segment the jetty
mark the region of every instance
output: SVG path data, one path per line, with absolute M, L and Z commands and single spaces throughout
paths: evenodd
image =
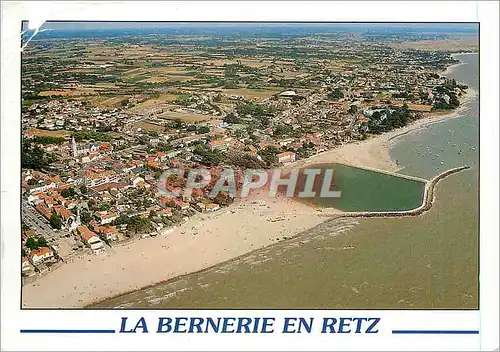
M 347 166 L 351 168 L 355 168 L 383 174 L 396 177 L 418 182 L 427 183 L 429 182 L 429 180 L 422 178 L 414 176 L 402 174 L 400 174 L 396 172 L 374 168 L 366 166 L 361 166 L 348 163 L 336 163 L 334 164 L 340 165 Z

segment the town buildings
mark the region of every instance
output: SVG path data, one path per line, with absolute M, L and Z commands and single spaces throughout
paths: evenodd
M 238 38 L 217 38 L 223 45 L 214 46 L 196 40 L 183 43 L 182 38 L 141 47 L 147 54 L 132 60 L 124 55 L 126 44 L 119 39 L 107 43 L 100 57 L 103 62 L 93 63 L 94 57 L 85 48 L 76 52 L 72 49 L 81 45 L 80 39 L 36 41 L 24 52 L 22 86 L 24 102 L 22 112 L 23 152 L 22 188 L 24 225 L 53 244 L 66 244 L 70 253 L 102 253 L 108 246 L 177 226 L 191 216 L 219 211 L 233 200 L 229 196 L 209 196 L 213 184 L 197 189 L 189 196 L 182 196 L 186 177 L 164 180 L 161 175 L 172 169 L 207 168 L 214 177 L 226 166 L 240 171 L 249 168 L 264 169 L 287 165 L 333 148 L 399 127 L 436 110 L 453 108 L 466 87 L 439 75 L 439 71 L 455 60 L 447 53 L 395 49 L 392 40 L 384 36 L 352 36 L 336 33 L 327 35 L 290 37 L 285 40 L 275 40 L 258 35 Z M 23 272 L 29 272 L 31 263 L 50 260 L 47 249 L 42 256 L 30 240 L 31 247 L 23 257 Z M 167 196 L 161 192 L 160 182 L 170 191 L 180 191 L 178 196 Z M 102 42 L 89 39 L 97 49 Z M 61 48 L 72 55 L 60 57 Z M 169 70 L 178 70 L 179 75 L 165 74 Z M 140 39 L 156 41 L 154 36 Z M 59 252 L 44 246 L 58 256 Z M 114 55 L 106 54 L 111 47 Z M 133 71 L 144 72 L 136 76 Z

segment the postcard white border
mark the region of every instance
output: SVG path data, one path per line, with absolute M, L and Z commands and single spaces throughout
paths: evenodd
M 218 350 L 241 349 L 266 350 L 270 349 L 291 350 L 309 349 L 330 350 L 375 349 L 380 350 L 425 349 L 471 349 L 492 350 L 498 347 L 498 313 L 499 281 L 498 174 L 499 148 L 498 68 L 499 36 L 498 18 L 499 6 L 496 2 L 310 2 L 159 2 L 26 2 L 2 2 L 1 103 L 1 221 L 1 251 L 2 259 L 1 292 L 1 315 L 2 349 L 10 350 L 123 349 L 175 350 L 188 349 Z M 346 314 L 351 316 L 374 315 L 384 317 L 386 324 L 412 327 L 409 322 L 426 325 L 447 324 L 452 328 L 469 327 L 461 324 L 473 321 L 481 333 L 473 338 L 461 336 L 398 336 L 381 334 L 374 337 L 301 335 L 196 335 L 117 335 L 92 337 L 86 336 L 39 336 L 32 338 L 20 335 L 20 329 L 41 324 L 55 328 L 71 324 L 76 328 L 100 325 L 106 329 L 111 323 L 115 329 L 122 311 L 23 311 L 19 310 L 20 264 L 19 252 L 20 214 L 19 203 L 20 147 L 20 22 L 27 19 L 42 20 L 203 21 L 367 21 L 480 22 L 481 36 L 481 130 L 481 159 L 480 186 L 481 206 L 480 311 L 317 311 L 254 311 L 250 312 L 226 311 L 202 311 L 204 316 L 233 316 L 243 314 L 250 316 L 272 315 L 277 317 L 293 314 L 297 316 L 321 316 Z M 153 316 L 166 315 L 160 311 L 127 311 L 128 316 Z M 195 313 L 170 311 L 168 315 L 189 316 Z

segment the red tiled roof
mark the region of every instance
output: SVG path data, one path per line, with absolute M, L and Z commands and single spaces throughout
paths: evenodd
M 202 196 L 204 194 L 203 189 L 199 188 L 195 188 L 193 189 L 192 190 L 192 196 Z
M 101 219 L 108 219 L 112 217 L 114 217 L 117 215 L 113 212 L 108 212 L 110 213 L 96 213 L 96 216 L 100 218 Z
M 60 183 L 61 181 L 61 180 L 59 176 L 57 175 L 55 176 L 50 177 L 47 179 L 49 182 Z
M 293 156 L 296 154 L 292 152 L 282 152 L 284 153 L 280 153 L 276 155 L 279 158 L 287 156 Z
M 100 144 L 100 148 L 101 148 L 107 151 L 111 151 L 111 145 L 109 143 L 103 142 L 101 143 Z
M 71 211 L 61 206 L 54 206 L 54 209 L 57 214 L 62 217 L 67 219 L 71 217 L 72 215 Z
M 41 247 L 37 250 L 34 250 L 30 253 L 32 257 L 33 256 L 35 255 L 42 256 L 46 254 L 51 253 L 52 253 L 52 250 L 50 248 L 46 247 Z
M 220 140 L 212 140 L 209 142 L 211 146 L 223 145 L 226 144 L 226 141 L 222 139 Z
M 91 188 L 97 192 L 102 192 L 102 191 L 114 188 L 121 189 L 119 188 L 123 188 L 127 185 L 126 184 L 118 182 L 111 182 L 96 186 Z
M 95 233 L 91 231 L 87 231 L 80 234 L 80 235 L 83 239 L 87 241 L 93 237 L 98 235 L 95 234 L 97 233 Z
M 51 217 L 52 213 L 49 208 L 41 204 L 38 204 L 36 207 L 37 211 L 38 211 L 44 216 L 49 219 Z
M 79 234 L 83 234 L 82 233 L 90 231 L 86 225 L 81 225 L 77 227 L 77 231 Z
M 70 188 L 73 187 L 69 184 L 63 183 L 65 184 L 61 184 L 58 188 L 58 190 L 61 190 Z
M 117 232 L 117 230 L 116 226 L 100 226 L 96 228 L 95 227 L 96 232 L 101 233 L 113 233 Z

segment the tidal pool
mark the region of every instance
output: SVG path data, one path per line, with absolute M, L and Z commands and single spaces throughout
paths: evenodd
M 330 207 L 348 212 L 369 211 L 398 211 L 411 210 L 417 208 L 422 204 L 425 185 L 425 182 L 406 178 L 382 172 L 379 172 L 357 167 L 334 163 L 335 164 L 319 164 L 308 167 L 315 168 L 324 170 L 329 169 L 333 169 L 333 186 L 330 190 L 337 190 L 341 191 L 340 197 L 336 197 L 328 198 L 317 196 L 313 198 L 296 198 L 307 203 L 325 208 Z

